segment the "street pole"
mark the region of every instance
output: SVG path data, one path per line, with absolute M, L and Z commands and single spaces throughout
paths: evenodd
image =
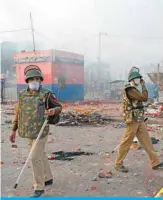
M 99 44 L 98 57 L 98 75 L 99 81 L 101 77 L 100 78 L 100 74 L 101 70 L 100 72 L 101 58 L 101 33 L 99 33 Z
M 101 32 L 99 32 L 99 41 L 98 54 L 98 97 L 100 93 L 100 88 L 101 74 Z
M 159 77 L 160 68 L 160 64 L 158 64 L 157 68 L 158 78 L 157 76 L 157 81 L 158 89 L 157 87 L 158 91 L 158 102 L 159 100 L 159 86 L 160 82 Z
M 34 29 L 33 24 L 32 15 L 30 11 L 30 16 L 31 30 L 32 34 L 33 46 L 33 51 L 35 51 L 35 42 Z
M 101 67 L 101 42 L 102 38 L 100 37 L 104 36 L 108 36 L 108 34 L 103 32 L 99 32 L 99 39 L 98 54 L 98 85 L 99 89 L 98 87 L 98 93 L 100 93 L 100 89 L 101 75 L 102 70 Z

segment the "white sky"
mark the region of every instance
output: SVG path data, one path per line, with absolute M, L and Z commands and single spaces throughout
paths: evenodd
M 30 27 L 29 14 L 30 10 L 32 13 L 36 33 L 36 43 L 43 43 L 46 48 L 55 48 L 63 50 L 74 51 L 80 53 L 84 53 L 86 57 L 95 60 L 98 56 L 98 32 L 105 32 L 112 35 L 134 35 L 150 37 L 157 36 L 162 38 L 162 39 L 158 39 L 146 38 L 142 39 L 138 38 L 105 36 L 102 37 L 101 57 L 104 62 L 109 62 L 113 73 L 117 73 L 117 69 L 123 73 L 127 69 L 133 65 L 146 65 L 146 64 L 162 62 L 163 56 L 163 0 L 45 0 L 0 0 L 0 31 L 26 28 Z M 25 32 L 0 34 L 0 40 L 10 40 L 12 41 L 31 40 L 31 34 L 29 30 Z

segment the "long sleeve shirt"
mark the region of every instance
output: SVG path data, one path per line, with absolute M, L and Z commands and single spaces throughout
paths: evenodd
M 52 108 L 56 109 L 55 110 L 56 115 L 60 113 L 62 110 L 62 106 L 57 100 L 53 94 L 51 93 L 49 96 L 48 101 L 49 102 L 47 102 L 50 109 Z M 18 105 L 16 107 L 15 112 L 16 110 L 15 114 L 12 127 L 12 130 L 15 131 L 18 129 L 18 116 L 19 102 Z
M 148 92 L 144 84 L 142 87 L 142 92 L 141 92 L 138 90 L 134 88 L 127 88 L 126 92 L 129 99 L 134 100 L 143 101 L 144 102 L 148 100 Z

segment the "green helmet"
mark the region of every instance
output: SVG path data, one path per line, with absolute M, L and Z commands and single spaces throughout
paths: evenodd
M 40 73 L 42 72 L 36 69 L 30 69 L 30 70 L 26 72 L 25 77 L 26 75 L 25 80 L 27 83 L 30 78 L 39 77 L 41 80 L 42 82 L 44 80 L 43 77 L 42 73 Z
M 139 72 L 135 71 L 134 71 L 130 73 L 128 77 L 128 81 L 130 81 L 136 78 L 142 78 L 142 77 Z

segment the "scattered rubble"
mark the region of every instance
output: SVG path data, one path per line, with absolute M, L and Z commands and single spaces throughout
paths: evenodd
M 151 137 L 151 140 L 152 144 L 157 144 L 159 141 L 159 139 L 154 138 L 156 137 Z
M 100 177 L 98 178 L 105 178 L 105 173 L 104 172 L 100 172 L 98 176 Z
M 100 125 L 109 124 L 111 120 L 111 116 L 115 116 L 115 115 L 119 116 L 120 114 L 120 105 L 118 104 L 110 104 L 102 102 L 77 102 L 79 103 L 69 104 L 64 104 L 63 107 L 63 111 L 60 118 L 60 123 L 59 121 L 58 126 L 80 126 L 84 124 L 89 125 Z
M 0 165 L 3 165 L 5 163 L 2 161 L 0 161 Z
M 61 126 L 80 126 L 84 124 L 91 125 L 102 125 L 106 124 L 105 125 L 109 124 L 111 119 L 109 118 L 104 117 L 100 114 L 96 113 L 88 114 L 82 114 L 72 113 L 68 112 L 70 113 L 62 113 L 61 115 L 60 122 L 56 125 Z
M 63 104 L 63 113 L 62 111 L 60 118 L 60 122 L 56 125 L 59 126 L 72 126 L 91 125 L 98 126 L 105 125 L 109 124 L 112 121 L 113 117 L 120 117 L 122 113 L 120 107 L 121 107 L 120 103 L 113 103 L 102 101 L 88 101 L 84 102 L 78 102 L 71 104 Z M 149 105 L 147 106 L 145 114 L 149 117 L 163 117 L 163 103 L 158 103 L 156 104 Z M 14 109 L 16 104 L 10 104 L 12 103 L 4 105 L 3 104 L 3 109 L 0 111 L 5 113 L 6 114 L 14 114 L 15 110 Z M 122 123 L 120 123 L 115 125 L 115 128 L 124 128 L 126 124 Z M 8 123 L 12 123 L 11 119 L 5 122 Z
M 111 170 L 100 170 L 100 172 L 98 176 L 100 178 L 112 178 L 112 174 Z
M 153 124 L 152 125 L 148 125 L 148 131 L 154 131 L 152 132 L 157 131 L 163 131 L 163 125 Z
M 50 161 L 53 172 L 56 176 L 57 184 L 66 191 L 61 192 L 62 195 L 65 195 L 65 193 L 72 189 L 71 196 L 73 193 L 73 188 L 78 187 L 79 182 L 76 177 L 79 173 L 83 175 L 79 178 L 86 186 L 88 192 L 89 190 L 90 195 L 96 194 L 96 190 L 100 190 L 100 195 L 106 194 L 115 195 L 120 183 L 121 190 L 119 190 L 121 196 L 123 194 L 126 188 L 126 195 L 127 194 L 131 195 L 135 194 L 131 191 L 127 191 L 130 188 L 132 181 L 135 181 L 135 185 L 139 188 L 136 191 L 142 190 L 145 191 L 143 184 L 145 175 L 144 174 L 140 175 L 143 168 L 144 170 L 145 163 L 140 162 L 140 167 L 138 164 L 138 167 L 133 164 L 136 160 L 139 165 L 139 159 L 147 159 L 140 156 L 144 155 L 142 151 L 140 151 L 133 156 L 129 155 L 129 163 L 133 169 L 133 173 L 131 170 L 131 176 L 115 175 L 109 170 L 105 170 L 105 158 L 111 159 L 111 153 L 109 153 L 116 145 L 120 138 L 122 133 L 119 133 L 123 130 L 118 130 L 119 128 L 123 128 L 126 126 L 122 123 L 113 123 L 115 124 L 107 127 L 107 137 L 103 133 L 104 128 L 100 127 L 98 130 L 99 133 L 94 132 L 95 129 L 91 127 L 82 127 L 82 132 L 76 136 L 76 129 L 70 128 L 61 128 L 55 127 L 55 129 L 51 129 L 52 133 L 55 132 L 56 138 L 52 137 L 53 134 L 50 134 L 48 147 L 51 155 L 48 158 Z M 111 117 L 114 113 L 111 111 L 106 111 L 100 110 L 100 105 L 95 106 L 90 104 L 96 111 L 81 113 L 84 111 L 71 111 L 70 115 L 75 114 L 75 121 L 78 116 L 83 116 L 87 119 L 87 123 L 82 119 L 77 120 L 77 122 L 72 120 L 74 122 L 79 126 L 84 124 L 109 124 L 111 121 L 110 115 Z M 5 174 L 3 178 L 4 183 L 3 194 L 4 196 L 4 189 L 8 183 L 10 187 L 10 180 L 7 184 L 6 176 L 5 172 L 11 172 L 10 166 L 5 164 L 9 162 L 11 163 L 13 170 L 18 169 L 20 170 L 24 162 L 21 162 L 26 158 L 21 158 L 16 154 L 15 160 L 12 164 L 12 158 L 8 161 L 7 153 L 14 150 L 11 149 L 11 145 L 8 145 L 10 148 L 8 152 L 6 151 L 7 145 L 2 145 L 4 149 L 3 154 L 5 165 L 2 167 L 4 171 L 3 172 Z M 148 126 L 152 132 L 159 131 L 163 130 L 163 126 L 156 125 Z M 85 155 L 93 155 L 88 152 L 84 152 L 87 146 L 88 151 L 96 152 L 95 155 L 90 158 L 82 159 L 88 156 Z M 71 166 L 73 166 L 73 170 L 77 172 L 76 174 L 74 173 L 67 174 Z M 67 182 L 65 181 L 70 179 L 73 187 L 71 189 L 71 184 L 67 189 Z M 87 178 L 91 181 L 96 181 L 92 182 L 92 186 L 86 184 L 88 182 Z M 159 185 L 159 180 L 154 188 L 155 189 L 160 186 Z M 15 178 L 16 174 L 13 172 L 11 178 Z M 90 165 L 94 167 L 89 171 L 87 166 L 91 167 Z M 69 126 L 73 126 L 69 124 L 71 124 L 71 120 L 66 124 Z M 109 147 L 107 143 L 108 136 L 110 142 Z M 105 183 L 104 187 L 99 187 L 103 182 Z M 61 121 L 63 124 L 65 119 L 61 117 Z M 52 152 L 59 147 L 58 152 Z M 75 105 L 73 109 L 77 108 L 80 105 Z M 99 123 L 100 119 L 104 120 L 104 123 L 102 122 Z M 61 161 L 66 161 L 62 166 Z M 141 184 L 137 182 L 140 178 Z M 24 188 L 29 185 L 25 183 Z M 66 111 L 64 110 L 63 114 L 66 115 Z M 105 142 L 99 142 L 98 143 L 99 139 Z M 87 110 L 86 105 L 83 110 Z M 57 143 L 58 147 L 55 147 L 55 143 Z M 137 196 L 143 194 L 138 194 L 135 192 Z M 109 134 L 113 134 L 111 138 Z M 18 143 L 20 147 L 22 143 Z M 94 119 L 93 122 L 89 119 Z M 1 160 L 1 165 L 4 164 Z M 68 107 L 69 111 L 70 111 L 69 105 Z M 68 149 L 71 152 L 67 152 Z M 98 163 L 100 165 L 94 165 Z M 8 171 L 5 171 L 8 167 Z M 138 170 L 138 173 L 134 173 Z M 58 191 L 57 195 L 60 195 Z M 112 190 L 116 189 L 115 192 Z M 78 159 L 73 159 L 76 157 Z M 17 163 L 17 158 L 19 160 Z M 99 170 L 100 166 L 102 168 Z M 26 171 L 31 171 L 31 169 Z M 85 191 L 85 186 L 83 190 Z M 109 188 L 109 191 L 106 190 Z M 78 194 L 80 196 L 79 191 Z M 12 154 L 8 155 L 11 156 Z
M 12 144 L 12 148 L 18 148 L 16 144 Z
M 95 177 L 91 180 L 94 181 L 98 181 L 98 179 L 99 178 Z
M 156 104 L 157 103 L 148 106 L 145 113 L 147 116 L 155 117 L 159 117 L 163 118 L 163 102 L 158 103 Z
M 54 155 L 50 155 L 49 157 L 48 155 L 48 160 L 54 160 L 55 158 L 55 156 Z
M 138 176 L 138 173 L 135 173 L 132 175 L 137 176 Z
M 125 124 L 123 123 L 117 123 L 112 125 L 114 126 L 112 127 L 117 128 L 125 128 Z
M 12 120 L 5 120 L 6 125 L 7 124 L 11 124 L 12 122 Z
M 91 185 L 90 190 L 96 190 L 98 188 L 96 186 L 92 186 Z

